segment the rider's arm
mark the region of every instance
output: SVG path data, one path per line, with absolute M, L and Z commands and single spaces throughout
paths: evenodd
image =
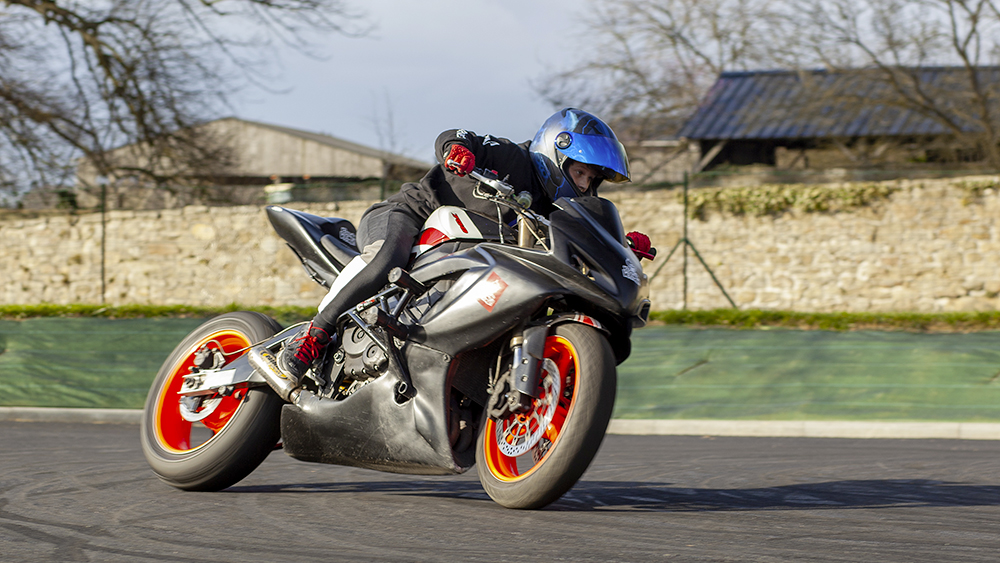
M 515 144 L 506 139 L 494 137 L 490 135 L 480 136 L 471 131 L 460 129 L 446 130 L 438 136 L 435 145 L 438 162 L 447 167 L 446 161 L 452 150 L 452 146 L 456 144 L 463 146 L 473 154 L 476 168 L 484 168 L 497 169 L 504 166 L 510 157 L 509 153 L 517 151 Z
M 481 148 L 482 144 L 479 137 L 473 132 L 462 129 L 453 129 L 442 132 L 438 137 L 435 143 L 435 152 L 437 160 L 443 166 L 453 144 L 458 144 L 468 149 L 476 155 L 477 149 Z
M 496 171 L 499 178 L 512 185 L 517 193 L 527 191 L 532 195 L 533 201 L 530 209 L 546 217 L 553 209 L 552 205 L 543 189 L 538 183 L 534 169 L 527 151 L 527 142 L 518 145 L 505 138 L 494 137 L 490 135 L 480 136 L 469 130 L 453 129 L 442 132 L 434 143 L 437 160 L 447 170 L 445 163 L 453 145 L 460 145 L 471 151 L 475 159 L 475 168 Z M 462 185 L 472 186 L 475 182 L 467 176 L 461 179 L 451 172 L 445 172 L 448 181 L 460 191 Z

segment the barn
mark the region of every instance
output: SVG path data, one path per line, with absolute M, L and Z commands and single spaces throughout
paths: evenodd
M 233 117 L 227 117 L 198 125 L 197 132 L 226 149 L 209 176 L 189 179 L 185 186 L 153 186 L 146 177 L 128 174 L 129 163 L 140 153 L 131 146 L 119 147 L 110 157 L 124 172 L 106 179 L 99 178 L 94 168 L 82 159 L 77 168 L 77 187 L 72 199 L 74 205 L 81 207 L 98 207 L 102 197 L 110 209 L 134 209 L 172 207 L 193 203 L 224 204 L 258 203 L 273 199 L 276 187 L 282 202 L 293 196 L 298 200 L 311 201 L 378 197 L 389 186 L 418 179 L 431 167 L 429 163 L 338 138 L 332 135 Z M 26 202 L 58 200 L 49 194 L 30 194 Z M 61 202 L 66 200 L 66 194 L 60 193 Z M 97 189 L 104 182 L 104 192 Z
M 985 130 L 995 126 L 1000 108 L 1000 67 L 924 67 L 887 69 L 722 72 L 697 110 L 677 135 L 693 145 L 698 157 L 691 163 L 692 172 L 758 164 L 781 170 L 802 169 L 959 166 L 972 168 L 986 160 L 978 142 Z
M 358 180 L 380 178 L 387 176 L 420 176 L 430 168 L 430 164 L 324 134 L 260 122 L 228 117 L 204 125 L 226 141 L 233 147 L 236 164 L 230 175 L 237 178 L 292 181 L 297 179 Z

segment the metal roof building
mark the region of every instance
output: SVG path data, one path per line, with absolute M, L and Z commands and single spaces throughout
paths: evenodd
M 324 178 L 350 180 L 381 178 L 387 175 L 417 179 L 430 168 L 432 164 L 324 134 L 272 124 L 231 117 L 226 117 L 202 124 L 197 127 L 221 146 L 228 147 L 231 153 L 230 162 L 220 162 L 216 177 L 228 179 L 230 183 L 257 183 L 286 178 Z M 113 156 L 126 165 L 133 161 L 142 162 L 142 153 L 134 150 L 137 145 L 127 145 L 114 150 Z M 97 172 L 85 161 L 81 161 L 77 175 L 91 185 Z
M 850 143 L 859 138 L 925 138 L 956 134 L 956 128 L 945 124 L 948 119 L 963 132 L 975 132 L 979 118 L 971 80 L 973 73 L 962 67 L 895 68 L 896 86 L 889 82 L 883 70 L 863 69 L 848 71 L 751 71 L 722 73 L 698 109 L 680 131 L 678 136 L 701 142 L 703 156 L 715 153 L 711 158 L 736 164 L 759 162 L 774 164 L 771 154 L 776 146 L 795 147 L 814 146 L 820 142 Z M 979 67 L 974 77 L 981 91 L 991 92 L 993 106 L 1000 103 L 1000 67 Z M 936 99 L 934 109 L 918 103 L 922 96 Z
M 425 174 L 433 164 L 319 133 L 231 117 L 211 121 L 197 126 L 199 131 L 225 150 L 210 175 L 213 200 L 235 203 L 251 203 L 261 198 L 267 184 L 279 184 L 291 186 L 308 186 L 309 197 L 324 198 L 371 197 L 364 189 L 378 179 L 382 183 L 371 189 L 377 196 L 389 181 L 415 181 Z M 129 166 L 148 163 L 140 145 L 127 145 L 114 150 L 111 156 L 125 173 L 118 177 L 111 176 L 109 184 L 120 197 L 114 205 L 120 208 L 142 208 L 180 199 L 167 197 L 164 191 L 144 182 L 143 177 L 129 173 Z M 82 191 L 84 187 L 97 185 L 97 170 L 87 161 L 81 158 L 77 170 L 80 201 L 90 201 Z M 329 186 L 321 191 L 319 184 Z M 339 187 L 329 187 L 335 184 L 346 184 Z
M 290 177 L 379 178 L 385 173 L 384 166 L 388 164 L 414 171 L 418 177 L 431 167 L 429 163 L 384 151 L 324 134 L 271 124 L 229 117 L 203 125 L 219 133 L 233 145 L 238 165 L 234 175 L 249 177 Z

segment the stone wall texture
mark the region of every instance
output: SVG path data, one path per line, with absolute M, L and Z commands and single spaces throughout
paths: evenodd
M 703 220 L 688 220 L 688 237 L 738 307 L 816 312 L 851 311 L 994 311 L 1000 302 L 1000 193 L 988 188 L 973 195 L 961 186 L 968 179 L 911 180 L 894 183 L 900 188 L 887 199 L 868 206 L 834 213 L 791 212 L 761 217 L 711 213 Z M 273 232 L 261 207 L 191 207 L 175 210 L 107 213 L 106 219 L 104 300 L 106 304 L 271 305 L 316 305 L 325 291 L 307 276 L 292 253 Z M 0 302 L 7 304 L 64 303 L 101 303 L 101 214 L 28 216 L 9 214 L 0 217 Z M 643 262 L 651 281 L 653 310 L 677 309 L 685 304 L 682 245 L 667 262 L 665 257 L 683 235 L 684 216 L 679 190 L 630 190 L 606 194 L 620 209 L 626 229 L 648 233 L 660 252 L 656 262 Z M 694 309 L 726 307 L 730 304 L 690 249 L 687 258 L 687 307 Z M 356 224 L 369 201 L 289 205 L 311 213 L 347 218 Z

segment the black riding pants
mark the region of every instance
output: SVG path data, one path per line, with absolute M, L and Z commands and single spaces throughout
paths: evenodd
M 366 211 L 359 224 L 357 234 L 358 245 L 367 264 L 341 290 L 313 320 L 314 325 L 332 334 L 338 317 L 351 307 L 375 294 L 386 285 L 389 271 L 395 267 L 405 268 L 409 260 L 412 247 L 423 223 L 406 205 L 383 201 Z

